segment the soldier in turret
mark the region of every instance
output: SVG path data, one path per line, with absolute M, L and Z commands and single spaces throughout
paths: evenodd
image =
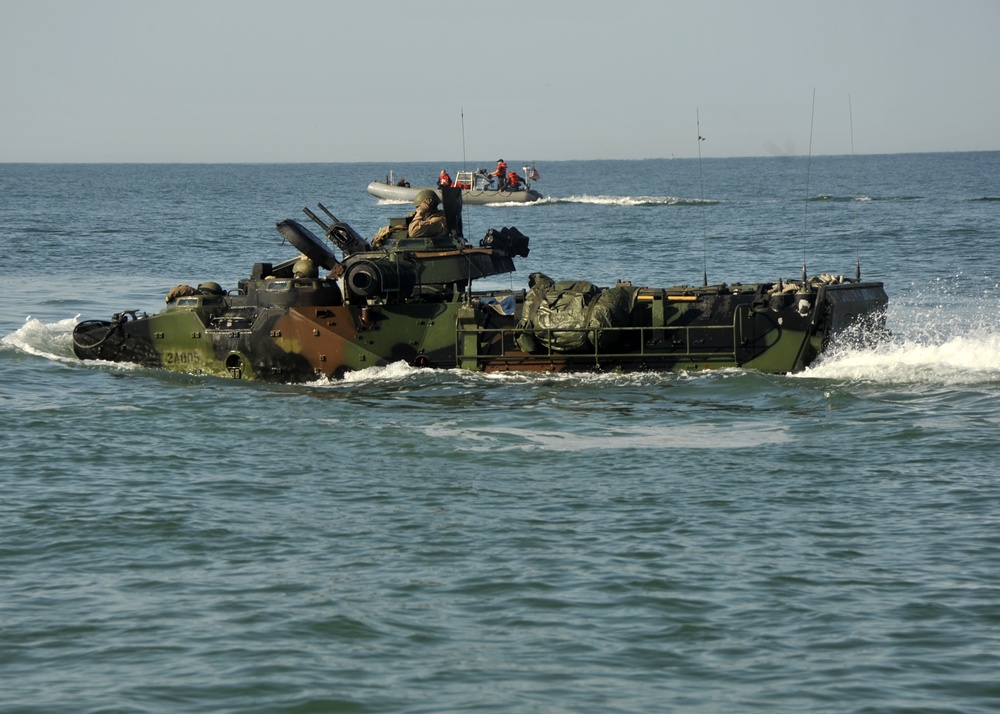
M 440 200 L 435 192 L 429 189 L 420 190 L 414 199 L 415 211 L 408 218 L 408 236 L 412 238 L 444 236 L 448 234 L 448 225 L 444 214 L 440 207 Z
M 414 204 L 415 210 L 407 215 L 405 219 L 406 236 L 412 238 L 446 236 L 450 232 L 444 212 L 439 208 L 440 200 L 437 195 L 432 189 L 421 189 L 414 198 Z M 379 248 L 393 236 L 394 231 L 403 231 L 403 225 L 396 226 L 390 225 L 379 229 L 372 240 L 372 247 Z

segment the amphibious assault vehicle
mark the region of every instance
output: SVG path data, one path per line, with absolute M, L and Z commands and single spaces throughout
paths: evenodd
M 514 272 L 514 258 L 528 256 L 530 239 L 515 228 L 491 229 L 473 246 L 463 236 L 460 193 L 450 189 L 443 192 L 447 235 L 409 238 L 406 218 L 391 219 L 387 238 L 376 247 L 319 204 L 323 218 L 307 208 L 305 212 L 322 230 L 326 241 L 296 219 L 278 222 L 278 232 L 302 254 L 279 263 L 257 263 L 235 290 L 225 291 L 214 283 L 173 288 L 163 311 L 149 316 L 127 309 L 106 320 L 84 320 L 73 329 L 74 351 L 79 358 L 125 362 L 191 373 L 274 382 L 298 382 L 341 377 L 350 371 L 402 361 L 414 366 L 485 371 L 672 371 L 740 367 L 771 373 L 801 371 L 837 338 L 876 339 L 884 332 L 887 297 L 882 284 L 835 276 L 769 283 L 646 287 L 624 283 L 602 288 L 585 281 L 556 281 L 541 273 L 530 274 L 527 289 L 476 291 L 474 280 Z M 318 266 L 330 273 L 320 277 Z

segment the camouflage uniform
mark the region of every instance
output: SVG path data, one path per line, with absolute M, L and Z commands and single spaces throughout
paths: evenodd
M 375 235 L 372 242 L 373 248 L 380 248 L 389 240 L 397 236 L 392 235 L 397 231 L 401 232 L 405 230 L 408 237 L 413 238 L 447 236 L 449 229 L 445 215 L 438 207 L 440 200 L 431 190 L 421 190 L 414 201 L 415 211 L 408 214 L 405 219 L 405 227 L 401 225 L 383 226 Z
M 448 234 L 448 226 L 444 213 L 437 208 L 438 200 L 429 198 L 420 203 L 408 222 L 408 236 L 412 238 L 443 236 Z

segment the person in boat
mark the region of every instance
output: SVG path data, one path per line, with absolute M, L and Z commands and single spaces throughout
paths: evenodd
M 511 170 L 508 174 L 508 190 L 513 191 L 519 191 L 524 189 L 523 181 L 519 175 L 515 171 Z
M 446 188 L 452 186 L 452 180 L 450 176 L 445 169 L 442 169 L 439 176 L 438 180 L 438 184 L 439 188 Z
M 410 187 L 410 183 L 404 179 L 402 178 L 401 178 L 397 181 L 396 186 L 401 187 Z
M 507 165 L 502 159 L 498 160 L 496 170 L 490 174 L 491 177 L 495 177 L 498 183 L 497 190 L 501 191 L 507 189 Z

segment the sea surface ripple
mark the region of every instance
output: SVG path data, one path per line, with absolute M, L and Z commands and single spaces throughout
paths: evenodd
M 530 271 L 606 284 L 621 278 L 652 285 L 762 280 L 798 276 L 805 255 L 811 272 L 837 272 L 884 281 L 891 300 L 889 343 L 864 351 L 844 345 L 798 375 L 766 375 L 739 369 L 674 374 L 490 375 L 392 365 L 305 385 L 262 385 L 75 360 L 70 343 L 75 323 L 126 309 L 157 311 L 171 285 L 214 280 L 232 286 L 256 262 L 287 257 L 273 224 L 320 201 L 367 236 L 406 207 L 377 202 L 363 188 L 386 172 L 432 178 L 440 165 L 0 165 L 0 252 L 9 258 L 0 271 L 0 524 L 0 710 L 7 712 L 994 712 L 1000 709 L 1000 401 L 1000 331 L 997 324 L 999 203 L 1000 153 L 813 158 L 809 201 L 803 193 L 805 158 L 539 163 L 546 202 L 531 206 L 468 207 L 468 232 L 515 224 L 531 238 L 531 254 L 502 285 L 522 286 Z

